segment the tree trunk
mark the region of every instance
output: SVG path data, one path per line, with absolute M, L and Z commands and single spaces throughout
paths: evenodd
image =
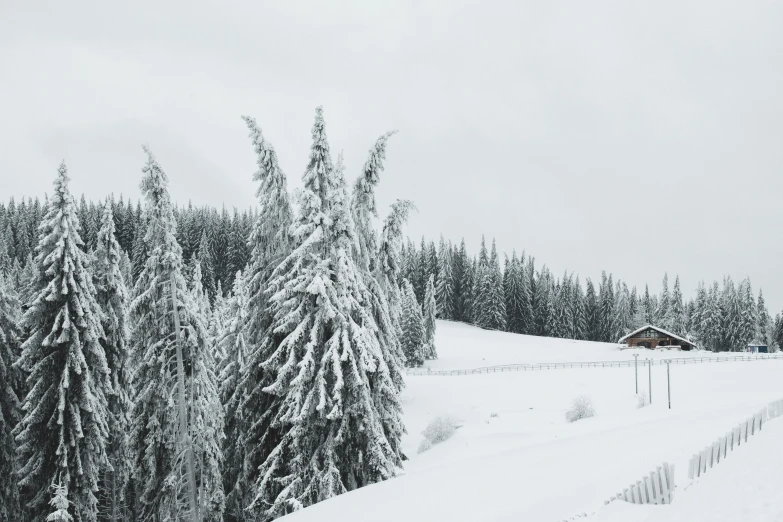
M 194 465 L 194 455 L 192 443 L 188 431 L 188 425 L 186 401 L 183 353 L 180 338 L 180 321 L 178 309 L 176 284 L 173 271 L 170 280 L 172 302 L 176 341 L 176 348 L 178 391 L 178 417 L 181 443 L 186 452 L 185 458 L 187 478 L 187 493 L 191 522 L 199 522 L 198 509 L 196 498 L 196 485 Z

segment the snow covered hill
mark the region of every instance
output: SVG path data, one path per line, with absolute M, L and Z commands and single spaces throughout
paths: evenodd
M 403 476 L 328 500 L 284 518 L 293 522 L 340 520 L 344 522 L 455 521 L 557 521 L 579 513 L 597 511 L 615 491 L 666 460 L 677 464 L 677 483 L 683 483 L 687 457 L 771 400 L 783 397 L 780 379 L 783 361 L 767 361 L 673 366 L 671 371 L 672 409 L 666 407 L 666 367 L 653 366 L 652 405 L 637 409 L 633 368 L 594 368 L 444 377 L 409 376 L 403 398 L 407 430 L 404 446 L 409 459 Z M 464 325 L 439 321 L 436 340 L 439 360 L 428 363 L 434 368 L 445 369 L 528 362 L 631 358 L 631 352 L 608 344 L 549 339 L 486 331 Z M 432 419 L 446 415 L 455 417 L 461 426 L 453 437 L 423 453 L 417 453 L 423 430 Z M 587 394 L 595 406 L 597 416 L 569 424 L 563 416 L 573 398 Z M 639 391 L 648 389 L 646 368 L 639 375 Z
M 748 521 L 783 522 L 783 497 L 780 493 L 783 488 L 783 453 L 780 449 L 780 441 L 783 437 L 783 422 L 776 421 L 770 423 L 748 443 L 733 451 L 728 458 L 684 491 L 679 491 L 675 502 L 671 505 L 657 506 L 640 506 L 622 502 L 614 502 L 598 511 L 594 516 L 587 518 L 582 522 L 727 522 Z

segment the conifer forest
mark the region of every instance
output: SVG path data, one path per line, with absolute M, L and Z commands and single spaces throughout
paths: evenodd
M 69 180 L 80 176 L 64 163 L 52 166 L 51 192 L 0 202 L 0 522 L 37 521 L 76 522 L 267 522 L 332 497 L 400 475 L 405 466 L 402 392 L 406 370 L 438 357 L 435 318 L 520 334 L 612 343 L 637 328 L 651 323 L 713 351 L 741 351 L 751 342 L 783 346 L 781 315 L 772 316 L 749 279 L 699 282 L 695 295 L 684 296 L 678 275 L 665 274 L 639 289 L 610 274 L 553 273 L 529 251 L 498 252 L 490 230 L 473 253 L 461 238 L 407 238 L 404 226 L 415 202 L 400 199 L 384 214 L 375 203 L 388 147 L 394 143 L 394 131 L 379 136 L 360 172 L 346 172 L 341 155 L 332 154 L 322 108 L 315 111 L 309 159 L 300 190 L 291 191 L 274 149 L 253 117 L 242 117 L 257 159 L 254 180 L 258 204 L 248 209 L 183 206 L 169 190 L 165 167 L 146 146 L 138 178 L 142 199 L 134 201 L 120 194 L 91 202 L 70 192 Z

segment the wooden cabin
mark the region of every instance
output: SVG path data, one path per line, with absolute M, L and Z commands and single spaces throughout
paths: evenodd
M 678 347 L 683 350 L 687 350 L 696 349 L 697 347 L 694 343 L 684 338 L 658 327 L 651 325 L 647 325 L 638 329 L 619 339 L 618 344 L 626 344 L 629 348 L 634 347 L 642 347 L 652 349 L 663 347 Z

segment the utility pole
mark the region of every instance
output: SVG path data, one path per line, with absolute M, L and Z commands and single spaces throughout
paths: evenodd
M 648 362 L 648 384 L 649 388 L 648 397 L 649 403 L 652 404 L 652 396 L 651 392 L 652 388 L 651 369 L 652 363 L 652 359 L 648 358 L 647 360 Z
M 638 396 L 639 391 L 638 386 L 638 360 L 639 354 L 633 354 L 634 358 L 635 378 L 635 392 Z
M 668 404 L 670 410 L 671 408 L 671 397 L 670 376 L 670 364 L 671 360 L 667 358 L 666 362 L 667 368 L 667 377 L 668 399 Z

